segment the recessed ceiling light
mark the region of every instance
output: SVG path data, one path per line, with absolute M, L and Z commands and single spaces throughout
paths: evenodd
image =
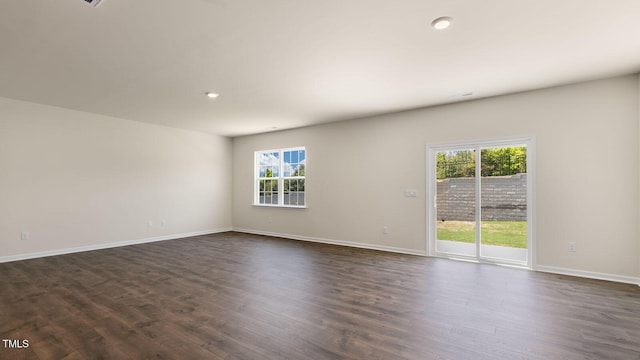
M 431 24 L 434 29 L 438 30 L 442 30 L 447 28 L 452 24 L 453 20 L 451 17 L 443 16 L 444 17 L 439 17 L 433 20 Z
M 206 96 L 210 98 L 214 99 L 220 96 L 219 95 L 218 93 L 210 92 L 206 92 Z

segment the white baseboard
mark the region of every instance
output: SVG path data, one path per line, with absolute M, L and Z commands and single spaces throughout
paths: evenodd
M 60 249 L 34 253 L 22 254 L 0 257 L 0 263 L 31 259 L 58 255 L 97 250 L 145 243 L 177 239 L 195 236 L 205 235 L 223 232 L 232 231 L 232 228 L 223 228 L 221 229 L 217 229 L 170 235 L 148 238 L 139 239 L 116 242 L 91 245 L 79 247 Z
M 362 243 L 313 237 L 271 232 L 257 230 L 238 228 L 233 227 L 233 231 L 237 232 L 276 237 L 297 240 L 320 243 L 330 244 L 351 247 L 382 251 L 413 255 L 425 256 L 427 255 L 425 251 L 421 251 L 409 249 Z
M 580 277 L 624 283 L 634 284 L 640 286 L 640 277 L 625 276 L 587 271 L 558 267 L 551 266 L 537 265 L 535 268 L 536 271 L 559 274 Z

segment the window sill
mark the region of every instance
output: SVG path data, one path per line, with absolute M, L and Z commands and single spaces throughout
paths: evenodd
M 298 206 L 280 205 L 260 204 L 252 204 L 252 206 L 256 207 L 271 208 L 275 208 L 294 209 L 307 209 L 307 207 L 306 205 L 302 206 Z

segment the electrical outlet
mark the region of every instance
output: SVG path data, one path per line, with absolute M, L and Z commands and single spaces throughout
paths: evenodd
M 166 220 L 161 220 L 160 225 L 161 227 L 165 227 L 166 223 Z
M 385 235 L 389 234 L 389 230 L 387 226 L 384 226 L 382 229 L 382 233 Z
M 574 242 L 569 242 L 568 245 L 568 251 L 571 252 L 576 252 L 576 243 Z
M 147 227 L 151 228 L 152 226 L 153 228 L 153 221 L 149 220 L 147 223 Z
M 30 233 L 27 231 L 23 231 L 21 234 L 21 240 L 29 240 L 30 238 Z

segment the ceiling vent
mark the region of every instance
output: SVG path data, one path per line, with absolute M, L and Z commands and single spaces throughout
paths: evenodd
M 102 0 L 83 0 L 87 3 L 93 6 L 94 7 L 98 6 Z

